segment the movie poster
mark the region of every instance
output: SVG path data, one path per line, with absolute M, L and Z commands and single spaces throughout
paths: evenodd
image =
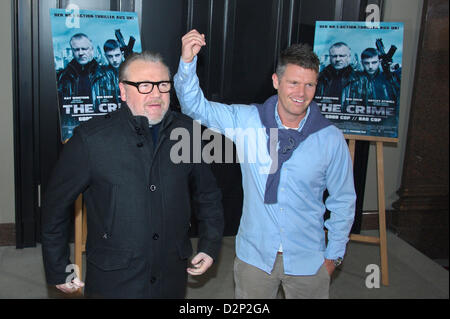
M 97 116 L 102 116 L 119 108 L 121 103 L 118 82 L 118 68 L 125 58 L 133 52 L 142 52 L 137 14 L 129 12 L 97 11 L 61 9 L 50 9 L 53 45 L 61 134 L 62 142 L 66 142 L 72 135 L 74 129 L 82 122 Z
M 398 138 L 398 129 L 403 39 L 403 23 L 381 22 L 377 23 L 355 22 L 317 21 L 315 31 L 314 50 L 320 59 L 320 70 L 315 99 L 324 115 L 346 134 L 393 138 Z

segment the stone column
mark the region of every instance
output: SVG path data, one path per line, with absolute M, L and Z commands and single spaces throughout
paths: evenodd
M 389 227 L 397 232 L 399 236 L 431 258 L 448 258 L 449 242 L 448 230 L 449 198 L 449 91 L 449 0 L 425 0 L 424 4 L 420 38 L 407 140 L 401 187 L 398 192 L 400 198 L 392 205 L 395 209 L 390 216 Z

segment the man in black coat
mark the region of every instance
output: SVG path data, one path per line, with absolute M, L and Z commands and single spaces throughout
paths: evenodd
M 117 79 L 116 72 L 112 69 L 103 67 L 98 63 L 94 57 L 94 45 L 87 35 L 82 33 L 77 33 L 71 37 L 69 42 L 72 52 L 73 58 L 64 69 L 58 71 L 57 76 L 58 99 L 60 104 L 60 115 L 65 124 L 62 128 L 62 138 L 65 142 L 72 134 L 72 130 L 79 123 L 79 119 L 73 116 L 73 104 L 69 103 L 67 98 L 71 98 L 73 103 L 77 100 L 83 101 L 80 104 L 91 106 L 93 112 L 102 112 L 99 108 L 102 98 L 97 97 L 108 97 L 109 102 L 119 105 L 119 91 L 117 87 Z M 89 112 L 86 112 L 86 116 L 89 116 Z
M 337 42 L 331 46 L 329 50 L 330 64 L 320 72 L 316 89 L 316 100 L 320 103 L 327 103 L 340 104 L 345 113 L 345 107 L 349 104 L 362 103 L 358 100 L 362 100 L 363 105 L 367 105 L 367 97 L 366 95 L 368 84 L 367 78 L 358 74 L 353 68 L 351 64 L 351 49 L 345 42 Z
M 171 158 L 171 148 L 178 143 L 186 143 L 184 150 L 201 141 L 193 141 L 193 122 L 189 117 L 169 110 L 171 83 L 168 67 L 163 63 L 160 55 L 144 52 L 130 57 L 120 66 L 119 83 L 122 105 L 120 109 L 101 118 L 94 118 L 75 129 L 73 136 L 65 146 L 53 171 L 45 194 L 42 217 L 42 249 L 47 282 L 68 294 L 85 285 L 77 278 L 71 281 L 72 275 L 66 271 L 71 268 L 69 244 L 71 205 L 79 194 L 83 192 L 87 210 L 86 277 L 85 296 L 112 298 L 184 298 L 188 274 L 201 275 L 211 266 L 220 249 L 223 229 L 223 212 L 221 204 L 221 194 L 210 169 L 205 163 L 192 160 L 178 163 Z M 192 253 L 192 247 L 188 233 L 192 206 L 194 206 L 199 226 L 198 252 L 191 261 L 193 265 L 188 268 L 187 262 Z M 178 131 L 189 132 L 189 141 L 181 141 L 176 138 L 187 134 L 171 134 Z

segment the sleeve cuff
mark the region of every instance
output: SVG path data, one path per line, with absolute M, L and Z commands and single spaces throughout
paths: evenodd
M 325 251 L 325 258 L 327 259 L 334 260 L 338 258 L 343 258 L 345 254 L 347 241 L 344 242 L 346 243 L 341 243 L 329 241 L 327 247 Z
M 188 63 L 184 62 L 180 56 L 180 59 L 178 72 L 178 76 L 181 76 L 181 80 L 182 80 L 186 78 L 191 74 L 196 74 L 197 58 L 197 56 L 195 56 L 192 62 Z

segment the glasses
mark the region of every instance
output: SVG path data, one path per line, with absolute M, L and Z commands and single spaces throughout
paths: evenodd
M 155 85 L 157 86 L 160 93 L 166 93 L 170 91 L 171 90 L 173 81 L 162 81 L 154 82 L 150 81 L 134 82 L 124 80 L 123 83 L 131 85 L 137 88 L 138 92 L 142 94 L 148 94 L 152 92 Z

